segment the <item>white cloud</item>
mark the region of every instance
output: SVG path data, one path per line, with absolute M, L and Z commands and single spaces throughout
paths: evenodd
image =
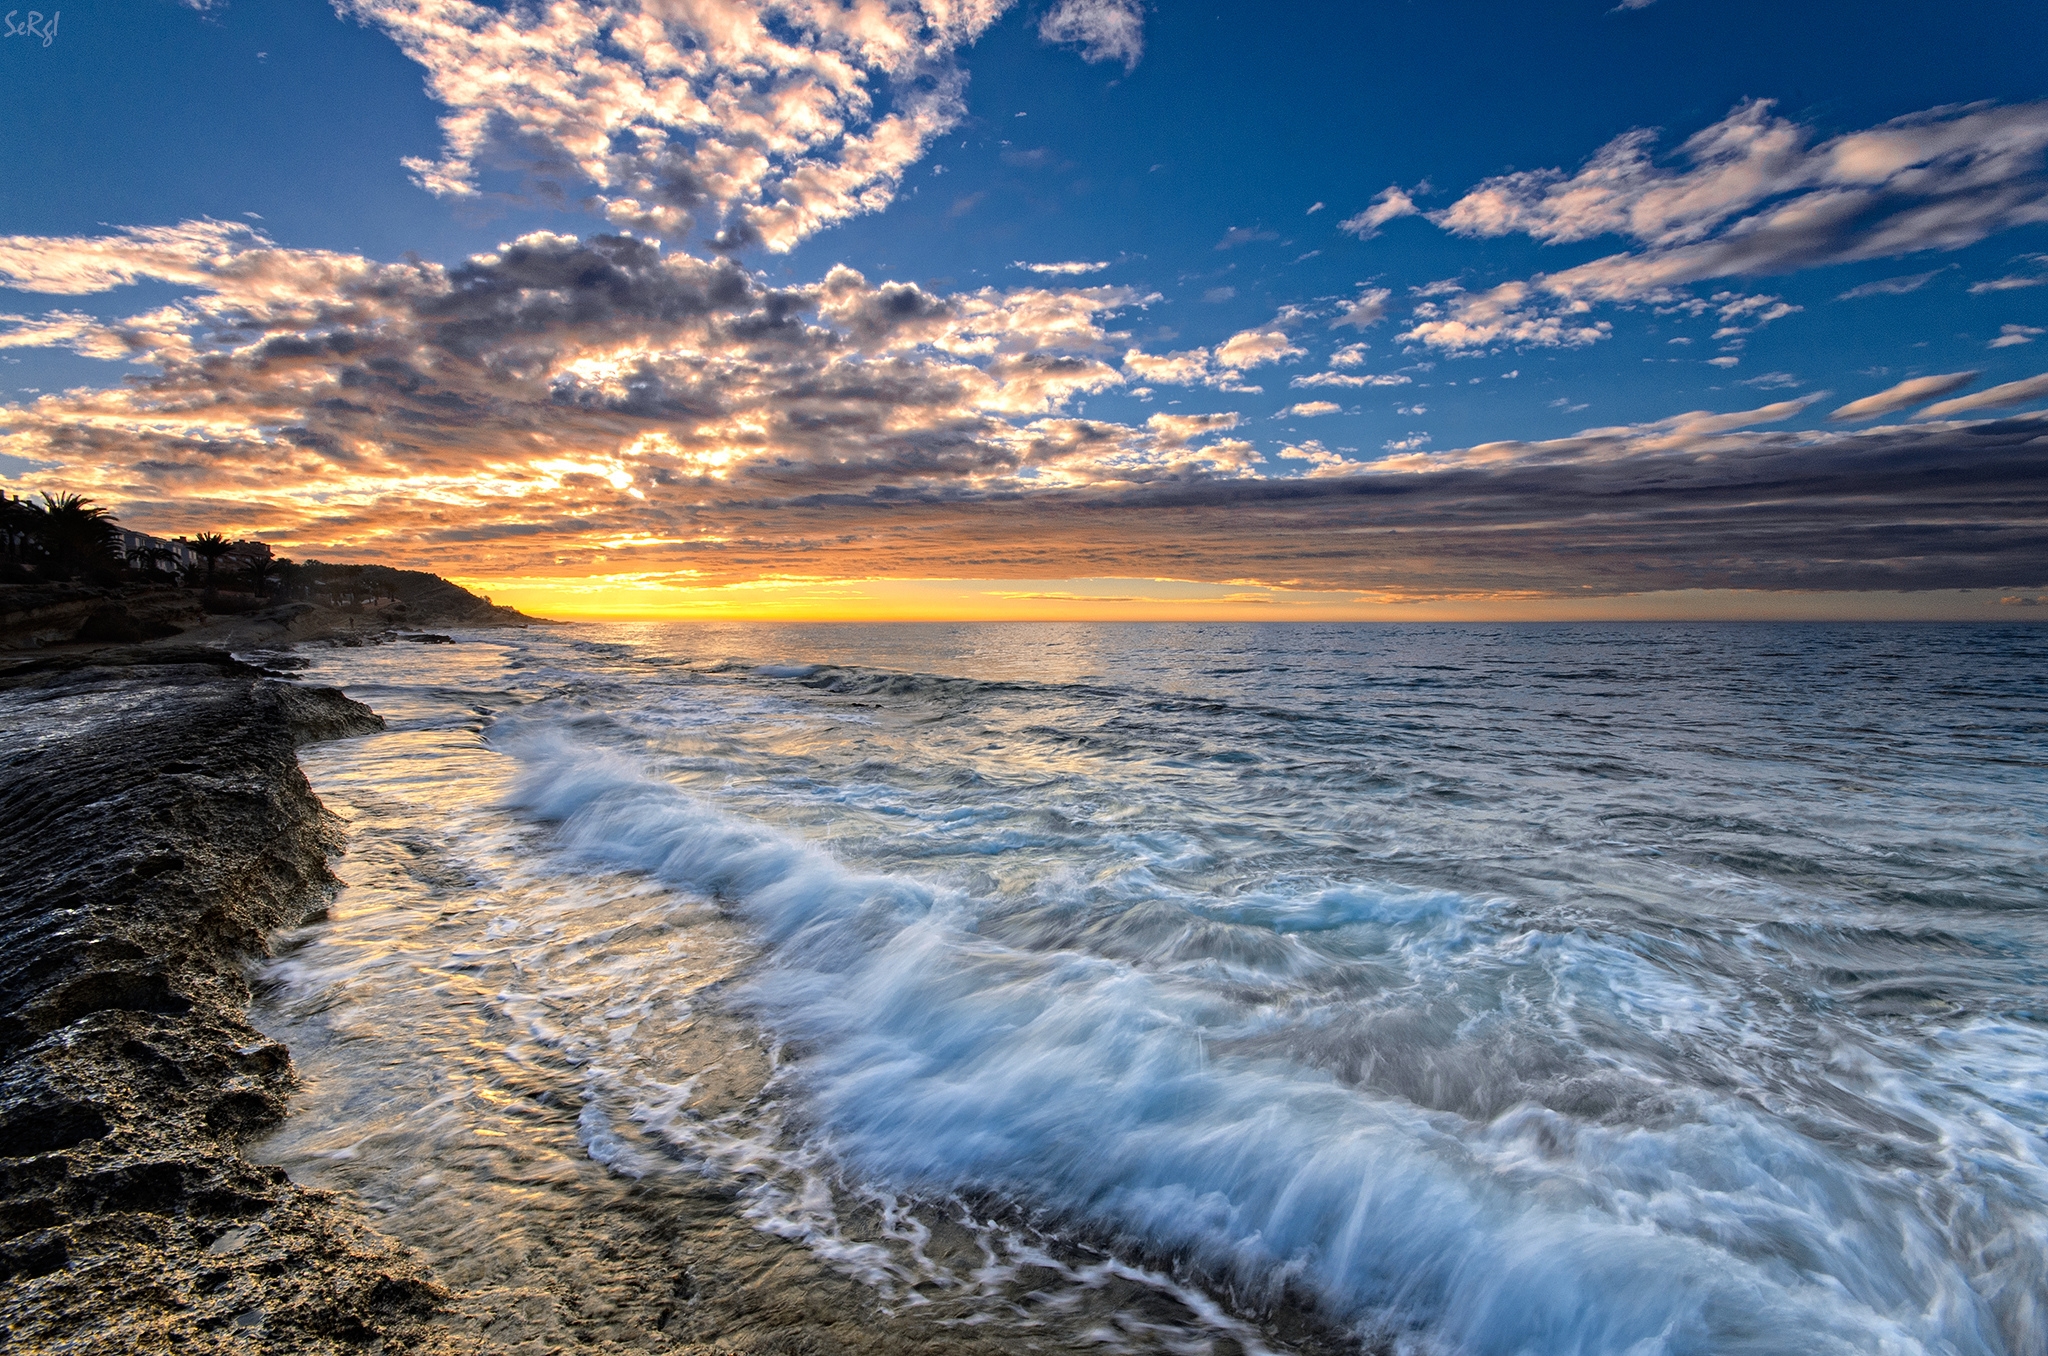
M 1305 474 L 1312 479 L 1365 473 L 1372 469 L 1372 463 L 1354 460 L 1328 448 L 1318 440 L 1310 439 L 1300 444 L 1284 446 L 1278 455 L 1283 459 L 1307 461 L 1311 464 Z
M 1148 355 L 1137 349 L 1129 350 L 1124 356 L 1123 367 L 1143 381 L 1174 385 L 1189 385 L 1201 382 L 1212 373 L 1209 351 L 1203 347 L 1164 355 Z
M 1420 211 L 1408 192 L 1397 186 L 1390 186 L 1374 198 L 1367 208 L 1339 223 L 1339 230 L 1363 240 L 1369 240 L 1378 235 L 1381 227 L 1391 221 L 1402 217 L 1420 215 Z
M 1354 342 L 1333 351 L 1328 360 L 1330 367 L 1356 367 L 1364 364 L 1370 345 L 1363 342 Z
M 1916 420 L 1944 419 L 1981 410 L 2002 408 L 2041 400 L 2048 397 L 2048 372 L 2037 376 L 1995 386 L 1973 394 L 1930 405 L 1914 416 Z
M 1962 111 L 1936 110 L 1809 146 L 1810 130 L 1771 115 L 1768 100 L 1742 103 L 1726 118 L 1685 141 L 1677 151 L 1685 169 L 1665 168 L 1651 158 L 1656 134 L 1642 129 L 1624 134 L 1601 149 L 1573 176 L 1554 170 L 1520 172 L 1485 181 L 1431 220 L 1454 233 L 1485 237 L 1521 232 L 1548 244 L 1618 234 L 1655 248 L 1674 248 L 1721 237 L 1731 243 L 1725 274 L 1766 271 L 1762 263 L 1798 266 L 1903 253 L 1920 248 L 1958 248 L 1999 229 L 2048 219 L 2040 161 L 2048 139 L 2048 104 Z
M 2013 324 L 2002 325 L 2000 336 L 1987 345 L 1991 348 L 2003 348 L 2031 343 L 2037 337 L 2048 331 L 2042 328 Z
M 1834 410 L 1828 417 L 1835 421 L 1849 421 L 1879 417 L 1948 394 L 1974 382 L 1980 374 L 1976 370 L 1908 379 L 1873 395 L 1846 404 Z
M 1324 371 L 1295 377 L 1289 383 L 1292 388 L 1344 388 L 1389 387 L 1412 384 L 1412 378 L 1402 374 L 1359 374 Z
M 1346 326 L 1362 331 L 1383 320 L 1386 315 L 1388 301 L 1391 295 L 1390 290 L 1385 288 L 1367 288 L 1362 290 L 1358 298 L 1346 304 L 1342 312 L 1331 323 L 1331 329 Z
M 606 0 L 502 8 L 470 0 L 336 0 L 340 12 L 382 29 L 427 72 L 428 92 L 445 107 L 442 155 L 405 162 L 421 185 L 440 196 L 486 198 L 485 173 L 506 170 L 522 176 L 525 194 L 549 201 L 584 195 L 616 225 L 668 234 L 686 232 L 704 216 L 726 245 L 760 244 L 779 252 L 832 223 L 888 205 L 904 173 L 960 116 L 962 79 L 952 57 L 998 19 L 1008 0 L 917 0 L 892 6 L 776 3 L 771 0 Z
M 1319 200 L 1312 205 L 1304 215 L 1312 215 L 1324 209 L 1326 205 L 1324 202 Z
M 2048 284 L 2048 276 L 2032 276 L 2009 275 L 1997 279 L 1987 280 L 1974 284 L 1968 289 L 1971 294 L 1982 294 L 2003 291 L 2027 289 Z
M 1261 228 L 1233 226 L 1227 230 L 1214 248 L 1219 251 L 1231 249 L 1241 245 L 1278 240 L 1279 233 Z
M 1077 47 L 1086 62 L 1122 61 L 1127 71 L 1135 68 L 1144 53 L 1144 7 L 1140 0 L 1061 0 L 1039 21 L 1039 36 L 1046 42 Z
M 1260 330 L 1245 330 L 1234 335 L 1216 348 L 1214 357 L 1220 366 L 1236 369 L 1249 368 L 1303 356 L 1305 351 L 1294 344 L 1283 329 L 1271 328 Z
M 1573 300 L 1560 307 L 1548 305 L 1538 283 L 1510 282 L 1477 294 L 1467 294 L 1453 285 L 1436 291 L 1445 300 L 1425 299 L 1413 309 L 1411 327 L 1399 335 L 1400 339 L 1450 351 L 1482 349 L 1499 346 L 1580 347 L 1607 337 L 1612 331 L 1611 322 L 1592 320 L 1590 302 Z
M 1142 381 L 1178 385 L 1202 385 L 1226 391 L 1256 393 L 1262 388 L 1243 383 L 1243 370 L 1303 356 L 1304 351 L 1292 343 L 1283 329 L 1276 327 L 1241 331 L 1212 349 L 1198 348 L 1153 356 L 1135 348 L 1127 351 L 1123 359 L 1124 370 Z
M 1705 361 L 1709 364 L 1724 369 L 1731 368 L 1739 364 L 1740 358 L 1732 355 L 1722 355 Z
M 1533 170 L 1488 179 L 1429 220 L 1452 233 L 1480 237 L 1522 233 L 1544 243 L 1566 243 L 1616 234 L 1637 247 L 1558 272 L 1421 307 L 1405 338 L 1453 351 L 1502 343 L 1568 347 L 1595 341 L 1605 332 L 1584 317 L 1594 304 L 1688 305 L 1684 286 L 1714 278 L 1775 274 L 1933 249 L 1956 250 L 1999 231 L 2047 221 L 2048 102 L 2002 108 L 1940 109 L 1815 143 L 1810 130 L 1772 115 L 1768 101 L 1751 101 L 1680 145 L 1673 166 L 1654 158 L 1655 133 L 1632 130 L 1603 147 L 1578 171 Z
M 1013 267 L 1044 275 L 1066 276 L 1087 274 L 1107 269 L 1110 265 L 1108 261 L 1075 261 L 1044 263 L 1030 263 L 1020 260 L 1013 263 Z
M 1317 417 L 1334 414 L 1341 412 L 1341 406 L 1333 402 L 1325 401 L 1300 402 L 1281 411 L 1282 416 L 1301 417 Z
M 2048 284 L 2048 272 L 2038 272 L 2031 274 L 2010 274 L 1999 278 L 1981 281 L 1972 285 L 1968 290 L 1972 295 L 2027 289 Z M 2012 262 L 2030 264 L 2038 270 L 2048 269 L 2048 254 L 2025 254 L 2016 257 Z
M 1937 269 L 1921 273 L 1874 280 L 1851 288 L 1839 294 L 1836 300 L 1847 300 L 1879 295 L 1904 295 L 1918 290 L 1947 270 Z

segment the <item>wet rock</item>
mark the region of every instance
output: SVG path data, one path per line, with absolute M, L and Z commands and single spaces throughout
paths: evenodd
M 243 1159 L 237 1145 L 282 1116 L 294 1077 L 288 1052 L 247 1024 L 245 962 L 272 934 L 320 909 L 331 886 L 332 823 L 306 786 L 293 754 L 298 744 L 381 728 L 381 720 L 333 690 L 290 686 L 216 651 L 170 648 L 44 654 L 0 670 L 0 1348 L 13 1350 L 361 1352 L 367 1349 L 469 1352 L 480 1347 L 430 1323 L 442 1293 L 417 1261 L 367 1225 L 347 1204 Z
M 105 1136 L 110 1129 L 99 1107 L 79 1102 L 31 1103 L 11 1108 L 5 1120 L 0 1122 L 0 1157 L 26 1158 L 72 1147 Z

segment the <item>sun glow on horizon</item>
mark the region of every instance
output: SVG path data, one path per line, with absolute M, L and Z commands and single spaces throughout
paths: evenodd
M 1690 590 L 1579 597 L 1541 594 L 1431 595 L 1294 589 L 1244 581 L 1213 583 L 1165 578 L 988 579 L 774 577 L 722 585 L 702 585 L 686 573 L 664 571 L 582 576 L 452 576 L 455 583 L 537 617 L 566 621 L 996 622 L 1000 621 L 1099 622 L 1295 621 L 1474 622 L 1719 620 L 2048 621 L 2048 598 L 1979 590 L 1900 592 L 1774 592 L 1755 590 Z

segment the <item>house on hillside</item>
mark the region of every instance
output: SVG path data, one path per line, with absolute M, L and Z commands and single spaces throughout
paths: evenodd
M 118 547 L 124 561 L 138 568 L 163 570 L 180 575 L 201 566 L 201 560 L 188 544 L 180 540 L 167 539 L 141 532 L 117 527 Z

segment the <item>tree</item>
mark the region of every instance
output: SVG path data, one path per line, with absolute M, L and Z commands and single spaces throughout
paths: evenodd
M 266 581 L 273 573 L 274 563 L 268 556 L 252 555 L 246 559 L 246 566 L 252 586 L 252 590 L 259 598 L 264 594 Z
M 114 564 L 118 538 L 115 521 L 109 511 L 76 494 L 53 495 L 43 492 L 44 504 L 34 529 L 38 542 L 58 577 L 65 577 L 75 570 Z
M 206 562 L 205 587 L 210 590 L 213 586 L 217 562 L 231 550 L 230 543 L 218 533 L 201 533 L 195 535 L 188 543 L 195 554 L 199 555 Z

